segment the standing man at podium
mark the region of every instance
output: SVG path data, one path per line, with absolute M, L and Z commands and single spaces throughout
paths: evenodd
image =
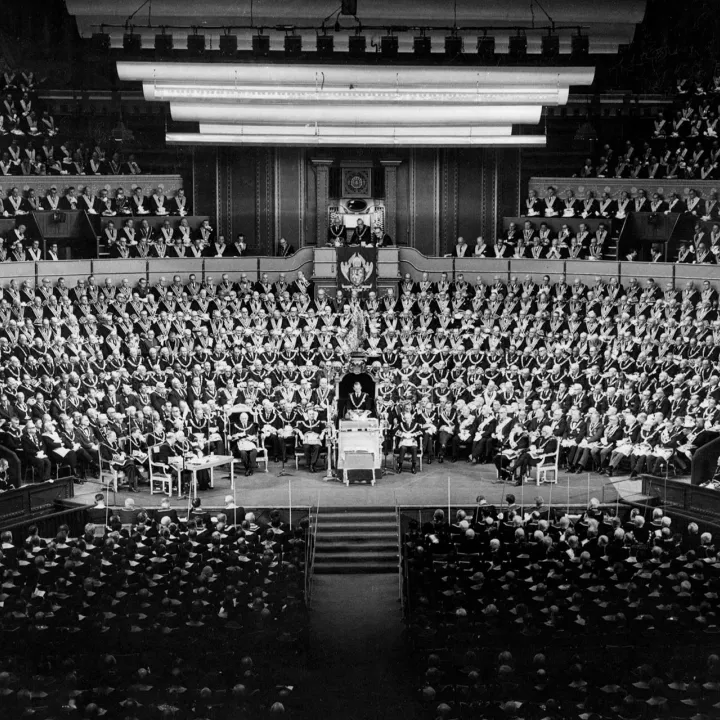
M 371 233 L 369 228 L 364 223 L 363 219 L 358 219 L 355 229 L 354 229 L 348 244 L 352 246 L 358 246 L 363 243 L 368 244 L 371 240 Z
M 362 391 L 361 382 L 357 381 L 353 384 L 353 392 L 349 395 L 346 403 L 345 414 L 346 416 L 353 412 L 362 413 L 364 412 L 372 412 L 372 403 L 368 394 Z
M 340 217 L 335 214 L 332 217 L 332 224 L 329 226 L 327 236 L 327 245 L 330 247 L 338 247 L 346 244 L 347 240 L 347 228 L 340 221 Z

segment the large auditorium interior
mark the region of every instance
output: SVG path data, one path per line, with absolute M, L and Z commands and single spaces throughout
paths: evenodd
M 720 12 L 716 0 L 355 0 L 21 0 L 0 9 L 0 718 L 47 720 L 317 720 L 702 720 L 720 716 Z

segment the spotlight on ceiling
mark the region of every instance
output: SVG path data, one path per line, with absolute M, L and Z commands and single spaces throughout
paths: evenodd
M 105 53 L 109 52 L 111 46 L 110 35 L 104 32 L 104 26 L 101 26 L 101 32 L 92 34 L 91 45 L 94 52 L 99 53 Z
M 461 56 L 463 52 L 463 38 L 454 32 L 450 35 L 446 36 L 445 41 L 445 54 L 447 58 L 452 59 Z
M 381 37 L 381 56 L 388 59 L 397 58 L 399 47 L 399 42 L 398 37 L 391 34 Z
M 589 55 L 589 37 L 582 34 L 579 28 L 577 35 L 573 35 L 571 38 L 571 58 L 574 60 L 580 60 L 587 59 Z
M 141 51 L 142 46 L 141 35 L 130 32 L 123 35 L 123 48 L 125 52 L 136 54 Z
M 220 36 L 219 43 L 220 54 L 227 57 L 233 57 L 237 54 L 238 44 L 238 37 L 235 35 L 225 34 Z
M 516 60 L 525 60 L 527 56 L 527 38 L 523 30 L 518 30 L 516 35 L 509 37 L 509 58 Z
M 284 43 L 284 49 L 286 57 L 299 57 L 302 52 L 302 39 L 301 35 L 291 34 L 285 36 Z
M 414 37 L 414 53 L 417 58 L 429 58 L 431 54 L 432 48 L 431 38 L 423 34 L 422 35 Z
M 353 35 L 348 38 L 349 56 L 352 58 L 361 58 L 365 56 L 367 43 L 366 40 L 366 36 L 362 35 Z
M 270 49 L 270 38 L 268 35 L 264 35 L 261 30 L 259 35 L 254 35 L 252 39 L 252 46 L 253 54 L 257 56 L 268 56 Z
M 495 53 L 495 37 L 484 34 L 483 36 L 479 36 L 477 42 L 477 51 L 479 59 L 485 61 L 493 60 Z
M 165 31 L 165 28 L 161 28 L 161 33 L 155 35 L 155 48 L 156 56 L 163 57 L 167 57 L 173 54 L 173 38 L 172 34 L 168 35 Z
M 318 56 L 323 57 L 331 57 L 334 51 L 334 37 L 330 35 L 319 35 L 317 38 L 317 43 L 316 47 Z
M 205 36 L 195 32 L 187 37 L 187 46 L 188 52 L 191 57 L 199 57 L 205 54 Z
M 541 55 L 544 60 L 549 61 L 556 61 L 560 53 L 560 38 L 556 33 L 549 31 L 548 35 L 543 36 L 541 42 Z

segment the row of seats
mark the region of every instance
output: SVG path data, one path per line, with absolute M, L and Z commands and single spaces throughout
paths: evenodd
M 74 538 L 66 525 L 52 538 L 41 537 L 34 526 L 17 538 L 7 531 L 0 534 L 0 567 L 3 577 L 0 599 L 0 634 L 4 651 L 0 660 L 0 712 L 9 717 L 55 717 L 73 714 L 79 717 L 150 717 L 225 718 L 289 712 L 293 705 L 292 686 L 277 657 L 302 652 L 306 616 L 304 598 L 307 521 L 291 528 L 275 510 L 261 523 L 234 506 L 211 517 L 198 503 L 188 519 L 181 521 L 167 503 L 151 511 L 123 510 L 134 517 L 128 524 L 102 503 L 91 512 L 103 520 L 86 526 L 83 534 Z
M 720 555 L 710 532 L 701 534 L 694 522 L 682 531 L 658 508 L 648 521 L 636 510 L 624 521 L 594 500 L 580 517 L 567 515 L 563 506 L 548 508 L 540 496 L 532 506 L 520 508 L 511 494 L 501 507 L 488 506 L 481 497 L 475 513 L 458 512 L 451 525 L 441 509 L 423 526 L 413 519 L 403 538 L 407 619 L 428 717 L 461 718 L 495 717 L 638 718 L 713 716 L 720 705 L 720 660 L 714 652 L 719 625 L 716 600 L 720 582 Z
M 4 143 L 0 137 L 0 177 L 60 176 L 140 175 L 152 171 L 146 167 L 141 167 L 134 153 L 121 153 L 114 147 L 105 148 L 99 144 L 82 142 L 77 143 L 71 140 L 53 144 L 51 136 L 41 141 L 39 138 L 19 138 L 14 134 L 10 134 Z
M 494 463 L 519 483 L 532 465 L 532 447 L 555 441 L 562 449 L 558 462 L 573 469 L 636 473 L 648 468 L 682 473 L 694 452 L 720 429 L 717 292 L 709 282 L 681 289 L 633 279 L 627 286 L 597 278 L 595 284 L 551 282 L 550 277 L 468 282 L 462 274 L 433 283 L 427 277 L 403 279 L 399 297 L 393 290 L 362 300 L 342 292 L 331 298 L 298 273 L 297 278 L 258 282 L 173 277 L 150 287 L 144 277 L 134 283 L 79 279 L 75 287 L 42 281 L 37 288 L 11 280 L 0 302 L 0 356 L 5 362 L 2 390 L 6 399 L 2 442 L 39 479 L 48 478 L 59 447 L 75 452 L 74 467 L 81 465 L 77 444 L 93 461 L 100 448 L 119 459 L 164 443 L 166 433 L 179 431 L 202 452 L 209 452 L 208 434 L 219 448 L 231 449 L 226 408 L 245 406 L 258 434 L 273 444 L 273 458 L 287 455 L 280 437 L 311 422 L 328 423 L 327 407 L 336 404 L 332 383 L 357 341 L 365 351 L 377 385 L 372 409 L 382 421 L 391 447 L 404 422 L 410 453 Z M 509 463 L 499 451 L 511 439 L 518 462 Z M 124 422 L 129 415 L 137 432 L 128 435 Z M 32 450 L 39 443 L 48 459 L 36 458 Z

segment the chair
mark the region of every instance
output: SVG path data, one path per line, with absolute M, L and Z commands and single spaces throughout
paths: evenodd
M 393 452 L 393 467 L 397 467 L 397 461 L 399 454 L 399 437 L 396 436 L 394 439 Z M 422 472 L 423 468 L 423 457 L 422 448 L 418 446 L 418 452 L 417 454 L 419 467 L 419 471 Z
M 112 488 L 114 495 L 113 505 L 116 501 L 116 494 L 118 490 L 118 486 L 119 472 L 112 465 L 111 460 L 107 460 L 102 457 L 102 453 L 98 450 L 99 479 L 102 484 Z
M 173 477 L 171 467 L 164 463 L 154 461 L 153 457 L 159 447 L 152 445 L 149 449 L 148 458 L 150 485 L 150 493 L 152 496 L 155 492 L 156 485 L 160 485 L 160 491 L 171 497 L 173 489 Z
M 59 463 L 53 463 L 52 470 L 53 468 L 55 480 L 58 480 L 62 478 L 73 477 L 73 473 L 69 472 L 61 476 L 60 473 L 60 469 L 65 468 L 68 472 L 72 469 L 70 465 L 61 462 Z
M 256 460 L 259 466 L 262 461 L 265 467 L 264 472 L 268 474 L 268 455 L 267 446 L 263 445 L 257 449 Z
M 545 455 L 535 468 L 536 470 L 536 484 L 538 487 L 541 483 L 541 474 L 543 483 L 557 483 L 559 471 L 559 458 L 561 446 L 559 442 L 554 455 Z M 548 472 L 554 473 L 553 479 L 548 479 Z M 548 462 L 549 459 L 554 459 L 552 463 Z
M 28 473 L 31 473 L 31 482 L 34 484 L 36 481 L 35 467 L 28 459 L 25 453 L 21 452 L 19 456 L 21 463 L 23 482 L 23 484 L 28 484 L 27 481 Z
M 295 469 L 298 470 L 299 468 L 299 461 L 305 458 L 304 450 L 296 448 L 294 453 L 295 465 Z M 318 460 L 324 460 L 324 464 L 326 470 L 327 468 L 327 449 L 325 445 L 322 445 L 319 453 Z M 266 463 L 266 472 L 267 470 L 267 461 Z

